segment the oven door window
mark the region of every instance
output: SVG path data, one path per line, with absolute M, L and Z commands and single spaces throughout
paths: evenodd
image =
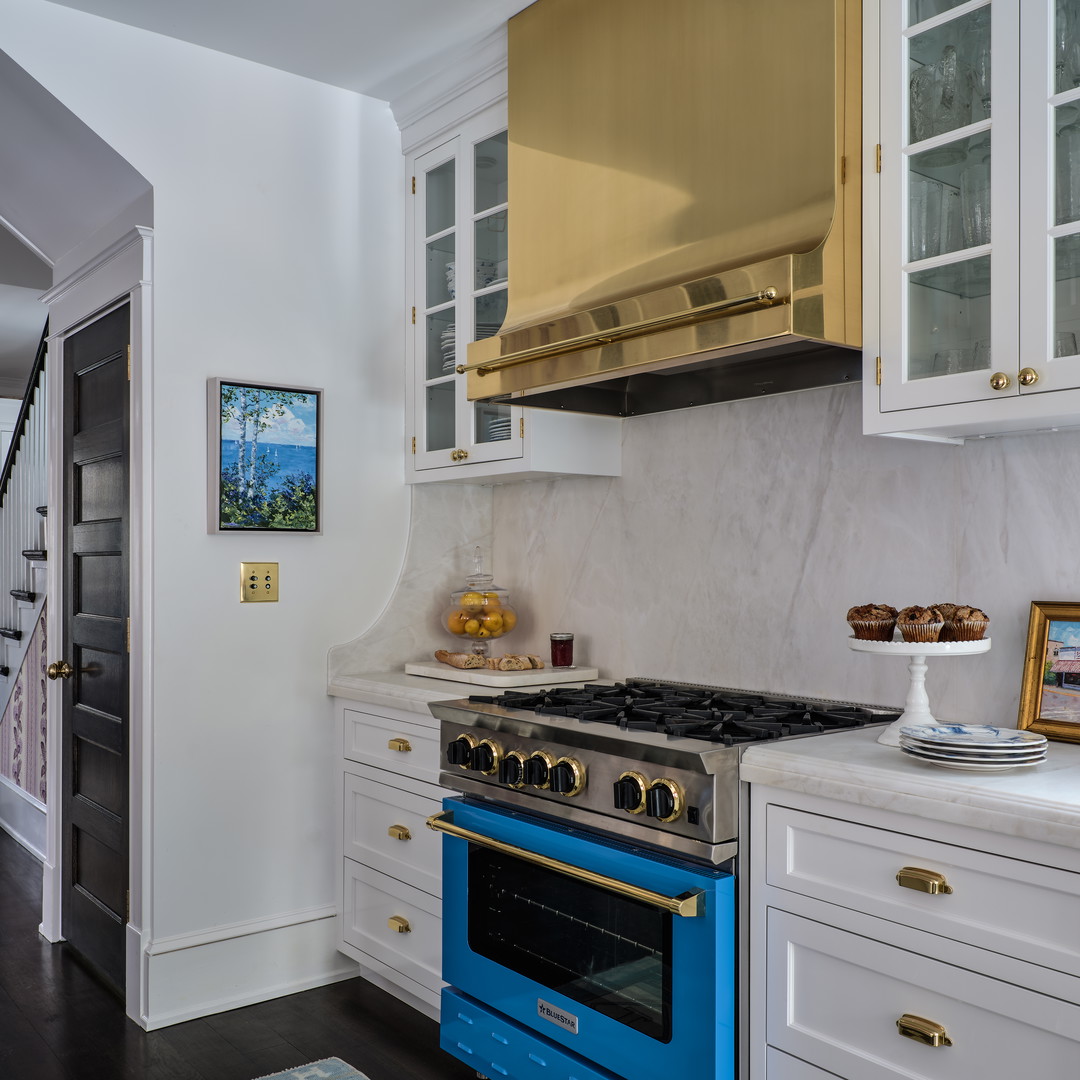
M 468 938 L 471 951 L 657 1040 L 667 1042 L 671 1039 L 672 915 L 635 899 L 621 897 L 599 886 L 582 882 L 511 856 L 469 844 Z

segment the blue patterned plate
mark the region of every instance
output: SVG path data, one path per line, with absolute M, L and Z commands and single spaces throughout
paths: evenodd
M 1032 748 L 1046 744 L 1046 736 L 1027 730 L 994 727 L 989 725 L 938 724 L 922 726 L 916 725 L 900 728 L 901 734 L 924 743 L 947 746 L 994 747 L 1027 745 Z

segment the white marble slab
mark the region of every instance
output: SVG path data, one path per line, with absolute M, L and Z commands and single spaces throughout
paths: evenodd
M 986 774 L 952 771 L 906 757 L 899 749 L 878 744 L 876 727 L 748 748 L 741 761 L 741 777 L 748 782 L 998 832 L 1022 838 L 1080 847 L 1080 744 L 1050 742 L 1046 762 L 1017 771 Z
M 468 696 L 469 688 L 458 683 L 396 672 L 341 673 L 330 676 L 327 692 L 334 697 L 423 714 L 430 717 L 429 702 L 456 699 Z
M 406 662 L 405 673 L 431 678 L 441 678 L 452 681 L 488 687 L 511 689 L 516 687 L 539 686 L 586 682 L 597 678 L 600 672 L 595 668 L 576 667 L 557 669 L 549 667 L 516 671 L 505 671 L 486 669 L 454 669 L 436 661 Z

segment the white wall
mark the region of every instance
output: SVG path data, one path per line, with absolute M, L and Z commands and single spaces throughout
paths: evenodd
M 1064 432 L 968 442 L 961 447 L 862 436 L 859 387 L 853 386 L 730 403 L 630 420 L 624 424 L 623 477 L 502 486 L 494 492 L 494 570 L 523 613 L 513 648 L 547 653 L 547 634 L 555 629 L 577 632 L 578 659 L 598 665 L 608 676 L 642 675 L 901 705 L 908 687 L 905 662 L 850 652 L 845 614 L 849 606 L 873 601 L 901 605 L 952 601 L 982 606 L 991 616 L 992 651 L 980 657 L 929 661 L 927 687 L 935 714 L 959 721 L 1016 724 L 1029 605 L 1032 600 L 1080 601 L 1080 575 L 1069 544 L 1080 530 L 1080 505 L 1068 496 L 1080 479 L 1080 432 Z
M 153 884 L 143 924 L 144 943 L 193 941 L 207 930 L 283 919 L 334 904 L 330 768 L 332 715 L 325 688 L 327 650 L 373 622 L 396 581 L 408 528 L 408 498 L 402 482 L 402 184 L 398 133 L 387 106 L 336 89 L 37 0 L 0 0 L 0 46 L 144 175 L 154 188 L 154 365 L 147 419 L 153 425 L 152 594 L 152 716 L 143 717 L 153 749 L 149 815 Z M 324 387 L 323 536 L 206 535 L 206 378 L 219 375 Z M 188 950 L 156 956 L 149 965 L 149 1024 L 200 1011 L 201 1002 L 240 999 L 249 991 L 235 972 L 222 984 L 210 958 L 201 966 Z M 240 607 L 239 561 L 277 560 L 281 568 L 281 602 Z M 183 976 L 170 981 L 170 958 L 183 956 Z M 260 979 L 290 978 L 269 965 Z

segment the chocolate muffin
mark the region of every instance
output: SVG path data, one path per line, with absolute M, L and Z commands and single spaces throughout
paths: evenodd
M 897 617 L 896 609 L 888 605 L 878 604 L 867 604 L 850 608 L 846 617 L 856 639 L 880 641 L 892 641 Z

